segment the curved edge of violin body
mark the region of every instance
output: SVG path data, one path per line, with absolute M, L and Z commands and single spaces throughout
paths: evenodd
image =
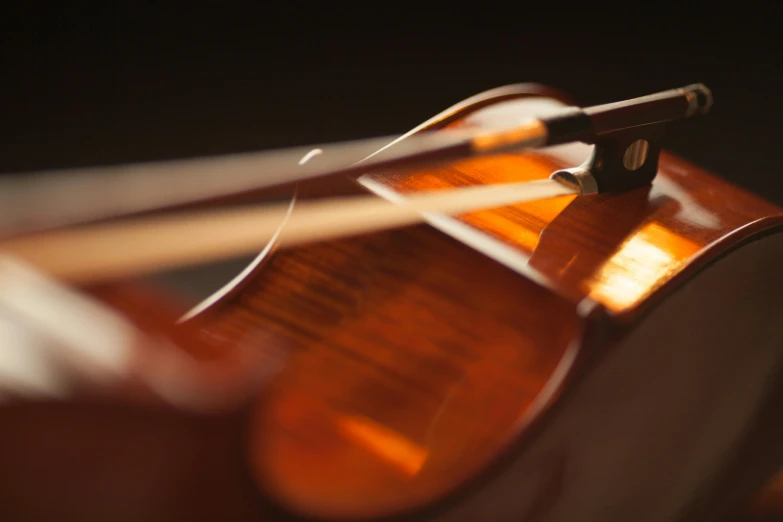
M 768 407 L 779 398 L 780 341 L 783 240 L 783 210 L 666 153 L 653 186 L 623 194 L 556 198 L 449 218 L 431 215 L 426 225 L 269 254 L 240 284 L 189 321 L 221 343 L 263 346 L 275 371 L 252 416 L 248 445 L 252 474 L 276 512 L 307 519 L 363 520 L 415 516 L 422 520 L 705 520 L 751 496 L 780 461 L 763 465 L 745 458 L 755 449 L 771 449 Z M 591 147 L 575 143 L 528 153 L 479 158 L 417 172 L 387 172 L 360 177 L 354 190 L 369 190 L 389 199 L 403 199 L 406 193 L 468 185 L 544 179 L 557 170 L 582 164 Z M 502 125 L 562 107 L 563 103 L 538 87 L 512 86 L 467 100 L 413 130 L 418 133 L 445 127 Z
M 777 232 L 753 240 L 694 275 L 631 326 L 621 327 L 610 316 L 598 312 L 588 320 L 578 359 L 556 399 L 528 432 L 524 433 L 484 485 L 456 502 L 444 520 L 477 520 L 486 515 L 487 506 L 497 506 L 494 520 L 600 520 L 717 520 L 729 513 L 742 511 L 754 495 L 779 468 L 783 460 L 779 442 L 783 432 L 778 413 L 783 405 L 781 337 L 783 309 L 778 301 L 783 281 L 777 269 L 783 256 L 783 234 Z

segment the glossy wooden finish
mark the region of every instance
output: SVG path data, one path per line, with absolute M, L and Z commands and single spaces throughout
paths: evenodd
M 464 224 L 488 237 L 479 248 L 492 258 L 499 249 L 511 249 L 516 258 L 507 262 L 523 275 L 540 281 L 567 300 L 591 307 L 598 303 L 617 316 L 632 314 L 656 290 L 707 255 L 716 255 L 708 246 L 747 226 L 741 235 L 779 224 L 783 218 L 780 209 L 670 154 L 664 154 L 658 176 L 651 188 L 618 195 L 603 195 L 580 198 L 569 196 L 469 214 L 453 219 L 442 218 L 436 225 L 447 233 L 461 238 Z M 570 144 L 535 153 L 512 154 L 462 161 L 442 168 L 413 173 L 386 173 L 364 176 L 362 183 L 383 196 L 483 184 L 546 179 L 553 171 L 579 165 L 587 159 L 592 147 L 581 144 Z M 548 100 L 505 101 L 486 111 L 478 111 L 454 126 L 488 127 L 555 110 L 557 105 Z
M 569 350 L 579 324 L 570 304 L 483 256 L 430 229 L 419 227 L 275 255 L 230 306 L 221 306 L 210 318 L 209 334 L 231 344 L 247 342 L 266 348 L 282 368 L 258 409 L 255 432 L 263 436 L 253 448 L 253 461 L 259 480 L 288 503 L 309 514 L 329 514 L 336 518 L 375 515 L 423 504 L 473 475 L 504 446 L 527 420 L 526 413 L 539 407 L 540 395 Z M 561 317 L 558 329 L 539 328 L 551 317 Z
M 284 513 L 318 519 L 368 519 L 424 509 L 455 493 L 468 500 L 478 479 L 492 481 L 492 470 L 503 460 L 511 461 L 533 426 L 550 422 L 557 397 L 568 393 L 600 352 L 614 346 L 625 331 L 698 269 L 744 239 L 783 224 L 783 211 L 671 155 L 665 155 L 654 186 L 627 194 L 579 198 L 567 197 L 477 213 L 455 219 L 432 218 L 432 224 L 272 254 L 236 290 L 195 317 L 190 323 L 212 342 L 228 347 L 249 344 L 263 349 L 276 371 L 253 413 L 247 448 L 257 487 Z M 393 199 L 410 192 L 485 183 L 544 178 L 558 168 L 577 165 L 589 152 L 585 146 L 571 145 L 541 152 L 478 159 L 422 172 L 388 172 L 362 178 L 361 185 Z M 561 104 L 551 99 L 526 99 L 522 89 L 518 101 L 506 97 L 502 104 L 467 104 L 433 121 L 419 131 L 445 124 L 483 126 L 550 110 Z M 557 483 L 557 463 L 549 463 L 545 482 Z M 540 495 L 520 483 L 517 495 Z
M 240 409 L 216 417 L 93 403 L 14 405 L 0 410 L 0 474 L 0 518 L 78 520 L 389 520 L 527 522 L 714 520 L 748 500 L 783 460 L 778 441 L 783 438 L 780 340 L 783 243 L 780 209 L 668 154 L 652 187 L 621 195 L 554 199 L 447 219 L 433 216 L 431 224 L 271 253 L 241 283 L 185 321 L 172 337 L 201 361 L 233 361 L 246 348 L 258 354 L 267 379 L 259 397 Z M 546 177 L 555 169 L 578 164 L 588 153 L 586 146 L 570 145 L 539 152 L 478 159 L 418 172 L 389 172 L 319 187 L 318 191 L 373 191 L 393 199 L 413 191 Z M 421 125 L 414 132 L 435 131 L 444 126 L 483 126 L 509 123 L 563 105 L 536 86 L 511 86 L 472 98 Z M 147 330 L 165 334 L 171 318 L 155 295 L 117 287 L 93 291 Z M 207 371 L 199 383 L 224 386 Z M 39 486 L 49 492 L 45 503 L 35 494 Z

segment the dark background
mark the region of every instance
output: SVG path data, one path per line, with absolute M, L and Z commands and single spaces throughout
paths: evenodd
M 719 9 L 714 2 L 631 2 L 606 5 L 586 1 L 576 9 L 566 2 L 494 4 L 464 0 L 439 6 L 357 2 L 300 3 L 264 0 L 247 9 L 195 6 L 162 7 L 156 4 L 104 2 L 102 6 L 56 7 L 19 2 L 0 11 L 0 173 L 227 153 L 402 133 L 454 103 L 479 92 L 509 83 L 540 82 L 567 91 L 583 106 L 614 101 L 703 81 L 713 90 L 716 103 L 711 115 L 671 128 L 669 149 L 783 206 L 783 184 L 780 165 L 783 145 L 780 56 L 783 2 L 737 2 Z M 248 261 L 239 260 L 202 270 L 169 274 L 169 282 L 198 300 L 227 280 Z
M 0 173 L 227 153 L 402 133 L 454 103 L 486 89 L 517 82 L 540 82 L 567 91 L 582 105 L 615 101 L 701 81 L 712 89 L 717 103 L 708 118 L 692 120 L 671 129 L 669 146 L 673 151 L 783 206 L 783 184 L 780 165 L 783 145 L 780 56 L 783 2 L 737 2 L 720 9 L 712 2 L 631 2 L 606 5 L 586 1 L 577 9 L 564 2 L 494 4 L 464 0 L 439 6 L 357 2 L 314 2 L 298 4 L 264 0 L 247 9 L 192 5 L 168 7 L 140 2 L 65 7 L 19 2 L 0 11 Z M 239 260 L 209 271 L 178 273 L 170 282 L 201 296 L 221 285 L 247 261 Z
M 0 150 L 0 172 L 234 152 L 403 132 L 445 108 L 480 91 L 510 83 L 533 81 L 564 89 L 585 105 L 618 100 L 700 81 L 713 89 L 717 105 L 710 117 L 674 128 L 669 144 L 674 151 L 777 202 L 783 203 L 778 165 L 781 140 L 780 56 L 775 49 L 781 28 L 780 2 L 741 2 L 720 10 L 708 2 L 600 4 L 585 3 L 577 7 L 515 3 L 504 6 L 483 2 L 377 7 L 358 2 L 306 3 L 261 2 L 250 8 L 160 6 L 141 3 L 107 3 L 101 8 L 19 5 L 2 16 L 2 144 Z
M 377 6 L 359 2 L 305 3 L 261 2 L 250 8 L 239 8 L 108 3 L 101 7 L 56 7 L 26 4 L 3 13 L 0 173 L 225 153 L 401 133 L 468 96 L 504 84 L 533 81 L 564 89 L 582 105 L 614 101 L 703 81 L 713 90 L 716 102 L 712 114 L 671 128 L 669 146 L 673 151 L 782 205 L 783 189 L 780 173 L 781 128 L 780 67 L 782 60 L 776 49 L 781 31 L 781 2 L 745 2 L 719 9 L 707 2 L 601 4 L 584 2 L 579 8 L 562 3 L 497 5 L 486 2 Z

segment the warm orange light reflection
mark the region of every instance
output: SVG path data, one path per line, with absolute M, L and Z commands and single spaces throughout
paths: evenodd
M 338 419 L 339 430 L 342 434 L 372 451 L 377 455 L 395 466 L 410 476 L 414 476 L 421 470 L 428 456 L 428 451 L 396 432 L 365 417 L 355 416 L 343 416 Z
M 554 169 L 552 163 L 545 158 L 532 155 L 519 155 L 509 154 L 461 160 L 441 169 L 435 169 L 406 177 L 404 186 L 396 186 L 395 189 L 403 193 L 410 192 L 442 190 L 459 187 L 483 184 L 494 184 L 540 180 L 548 178 Z M 489 233 L 501 239 L 532 253 L 537 247 L 540 235 L 544 228 L 568 206 L 576 196 L 568 195 L 475 212 L 459 216 L 459 220 Z
M 682 262 L 699 250 L 700 245 L 677 234 L 655 222 L 651 222 L 641 228 L 620 246 L 616 252 L 599 268 L 594 276 L 587 281 L 589 296 L 612 310 L 617 311 L 632 307 L 638 303 L 669 278 Z
M 532 253 L 537 247 L 541 232 L 552 221 L 567 207 L 576 196 L 563 196 L 518 204 L 502 208 L 471 213 L 460 217 L 462 221 L 491 233 L 497 237 Z M 520 181 L 531 181 L 548 178 L 552 171 L 552 165 L 547 161 L 534 156 L 499 156 L 485 157 L 457 162 L 451 168 L 472 177 L 484 177 L 484 182 L 501 183 Z

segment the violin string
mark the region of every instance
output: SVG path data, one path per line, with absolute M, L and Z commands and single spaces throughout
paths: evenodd
M 57 278 L 74 283 L 96 282 L 138 275 L 186 265 L 196 264 L 248 254 L 259 250 L 278 233 L 280 222 L 290 213 L 289 203 L 257 207 L 142 218 L 127 222 L 105 223 L 7 239 L 0 243 L 0 251 L 24 261 Z M 297 203 L 277 241 L 278 249 L 402 227 L 422 222 L 434 214 L 456 215 L 536 200 L 576 194 L 575 190 L 556 181 L 547 179 L 530 182 L 477 186 L 413 194 L 397 204 L 374 195 L 331 198 Z
M 0 237 L 94 222 L 246 193 L 338 174 L 360 174 L 382 168 L 402 168 L 455 160 L 480 154 L 488 154 L 513 145 L 523 148 L 538 146 L 546 140 L 546 127 L 536 119 L 513 128 L 474 130 L 458 129 L 422 133 L 399 140 L 397 136 L 357 140 L 313 147 L 300 147 L 252 153 L 135 164 L 4 175 L 0 183 Z

